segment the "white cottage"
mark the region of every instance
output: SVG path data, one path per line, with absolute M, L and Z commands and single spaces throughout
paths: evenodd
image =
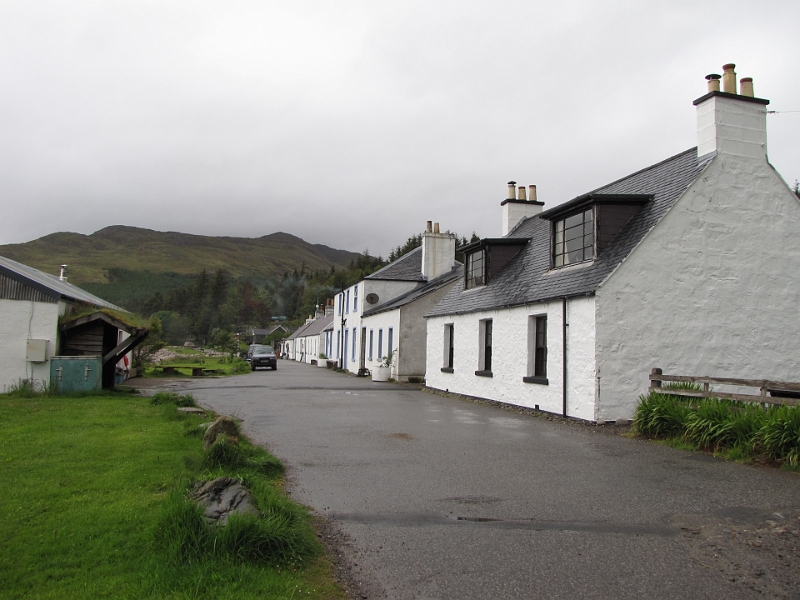
M 147 330 L 130 326 L 118 318 L 98 309 L 124 310 L 67 282 L 65 278 L 51 275 L 4 257 L 0 257 L 0 392 L 24 379 L 48 383 L 51 377 L 51 359 L 57 356 L 99 356 L 102 367 L 101 387 L 114 387 L 118 364 L 123 369 L 131 349 L 146 338 Z M 97 312 L 72 319 L 67 318 L 71 312 L 85 307 L 98 308 Z
M 751 79 L 744 79 L 738 92 L 733 65 L 725 65 L 725 75 L 709 75 L 709 92 L 697 100 L 698 146 L 542 213 L 542 204 L 526 197 L 523 188 L 503 202 L 504 237 L 479 241 L 466 248 L 466 271 L 464 279 L 428 314 L 427 384 L 431 387 L 599 422 L 631 418 L 639 396 L 647 390 L 650 369 L 658 366 L 668 373 L 756 379 L 797 380 L 800 349 L 800 251 L 796 240 L 800 224 L 800 201 L 766 159 L 766 100 L 754 97 Z
M 424 366 L 425 342 L 423 315 L 443 294 L 456 280 L 455 235 L 438 231 L 440 226 L 429 221 L 422 236 L 422 245 L 338 294 L 335 303 L 334 331 L 332 341 L 335 346 L 328 355 L 337 358 L 341 366 L 353 373 L 365 373 L 375 368 L 387 354 L 394 353 L 395 362 L 393 377 L 400 375 L 407 380 L 409 376 L 423 376 Z

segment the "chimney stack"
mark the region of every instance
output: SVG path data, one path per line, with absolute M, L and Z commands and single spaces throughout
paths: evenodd
M 720 80 L 722 76 L 718 74 L 710 74 L 705 77 L 708 83 L 708 92 L 720 91 Z
M 67 281 L 66 270 L 67 270 L 67 266 L 66 264 L 62 264 L 61 266 L 60 264 L 60 271 L 59 280 L 62 281 Z
M 723 91 L 727 93 L 736 94 L 737 92 L 736 77 L 735 68 L 735 64 L 731 63 L 723 65 L 723 74 L 722 79 Z
M 754 97 L 753 79 L 749 77 L 740 79 L 740 94 L 743 96 Z
M 509 181 L 508 184 L 508 199 L 512 200 L 516 199 L 516 182 L 514 181 Z
M 713 152 L 743 157 L 765 159 L 767 154 L 766 119 L 768 100 L 754 97 L 752 78 L 741 78 L 741 93 L 737 95 L 735 65 L 730 63 L 723 66 L 722 91 L 719 91 L 719 75 L 713 74 L 706 76 L 708 83 L 708 93 L 694 101 L 697 111 L 698 135 L 698 157 L 707 155 Z
M 522 220 L 539 214 L 542 210 L 544 203 L 537 201 L 536 185 L 529 185 L 530 197 L 526 197 L 526 189 L 524 185 L 520 186 L 516 189 L 516 182 L 510 180 L 508 198 L 501 202 L 502 212 L 502 236 L 507 236 L 510 231 Z
M 456 263 L 455 256 L 456 238 L 454 234 L 446 233 L 440 233 L 439 223 L 434 223 L 432 231 L 428 220 L 428 226 L 422 237 L 422 276 L 430 281 L 450 271 Z

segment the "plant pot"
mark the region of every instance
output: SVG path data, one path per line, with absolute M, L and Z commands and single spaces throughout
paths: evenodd
M 335 370 L 337 365 L 337 361 L 335 360 L 326 360 L 326 365 L 328 369 Z
M 327 362 L 329 362 L 325 359 L 321 358 L 317 360 L 317 366 L 321 368 L 327 368 Z
M 372 381 L 379 382 L 387 382 L 390 376 L 391 368 L 383 366 L 376 366 L 372 371 Z

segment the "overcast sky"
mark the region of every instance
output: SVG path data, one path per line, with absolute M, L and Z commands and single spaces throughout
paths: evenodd
M 28 241 L 59 230 L 87 233 L 116 224 L 200 234 L 251 237 L 282 231 L 338 248 L 385 255 L 430 220 L 462 235 L 499 236 L 507 180 L 536 185 L 545 209 L 696 145 L 696 114 L 692 101 L 706 92 L 705 76 L 734 61 L 738 77 L 753 76 L 756 96 L 771 99 L 768 121 L 769 159 L 790 185 L 800 178 L 800 111 L 800 97 L 800 3 L 796 1 L 496 1 L 157 1 L 0 0 L 0 244 Z

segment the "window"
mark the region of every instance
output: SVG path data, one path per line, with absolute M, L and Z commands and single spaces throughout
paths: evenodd
M 453 337 L 454 331 L 454 324 L 445 324 L 444 329 L 444 356 L 442 372 L 454 373 L 453 365 L 454 349 L 454 341 Z
M 370 328 L 369 333 L 369 360 L 372 361 L 373 359 L 373 352 L 374 330 Z
M 379 327 L 378 338 L 378 353 L 377 357 L 380 361 L 383 357 L 383 329 Z
M 594 259 L 594 226 L 593 209 L 590 208 L 582 212 L 554 222 L 553 257 L 553 267 L 559 267 Z
M 344 299 L 344 297 L 342 293 L 341 292 L 338 296 L 337 309 L 337 315 L 341 316 L 342 312 L 342 307 Z
M 356 341 L 357 339 L 356 328 L 352 328 L 352 344 L 351 357 L 352 361 L 356 361 L 356 348 L 357 344 Z
M 349 288 L 346 292 L 345 312 L 349 314 L 350 298 L 350 292 Z
M 358 308 L 358 287 L 356 286 L 353 290 L 353 312 L 357 312 Z
M 492 377 L 492 320 L 488 319 L 480 321 L 479 333 L 480 341 L 479 370 L 475 372 L 476 375 L 483 376 Z
M 548 385 L 547 372 L 547 317 L 542 315 L 537 316 L 529 316 L 528 321 L 528 375 L 522 379 L 527 383 L 536 383 Z
M 486 252 L 483 248 L 475 252 L 468 254 L 466 258 L 466 265 L 465 288 L 470 289 L 487 284 L 485 275 L 486 271 L 485 258 Z
M 393 328 L 389 326 L 388 330 L 387 343 L 387 355 L 391 356 L 391 355 L 393 351 Z

